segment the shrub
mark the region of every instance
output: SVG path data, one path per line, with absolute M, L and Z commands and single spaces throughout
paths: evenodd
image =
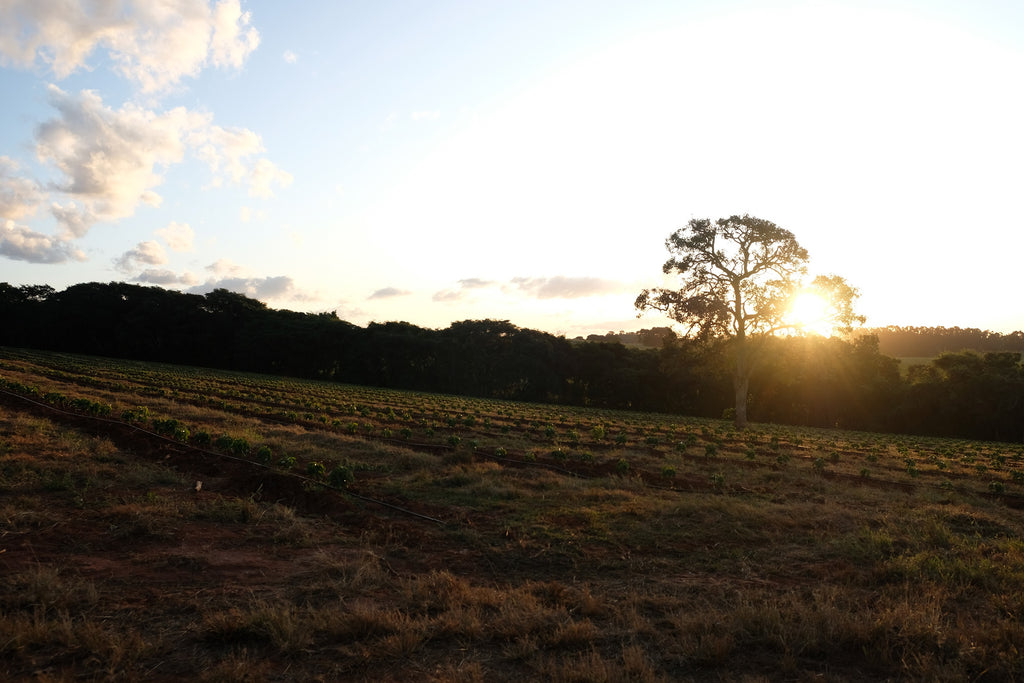
M 272 451 L 268 445 L 265 444 L 260 446 L 256 453 L 256 460 L 260 463 L 266 465 L 270 465 L 273 459 L 273 455 Z
M 324 465 L 317 461 L 312 461 L 307 464 L 306 473 L 309 477 L 316 478 L 324 477 L 326 473 L 326 469 Z
M 354 472 L 351 466 L 347 465 L 338 465 L 331 470 L 328 480 L 331 485 L 338 488 L 344 488 L 355 479 Z
M 132 409 L 127 409 L 122 412 L 121 418 L 124 422 L 143 424 L 149 421 L 149 411 L 147 407 L 143 406 L 138 406 Z

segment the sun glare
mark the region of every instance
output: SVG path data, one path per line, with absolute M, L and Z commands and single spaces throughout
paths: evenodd
M 834 327 L 829 319 L 828 312 L 829 305 L 825 298 L 814 292 L 806 291 L 797 295 L 790 307 L 788 318 L 788 322 L 794 326 L 799 331 L 828 337 L 832 334 Z

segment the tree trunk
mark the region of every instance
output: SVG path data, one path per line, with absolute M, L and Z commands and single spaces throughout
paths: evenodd
M 734 426 L 741 431 L 747 427 L 747 405 L 749 389 L 750 368 L 746 338 L 742 327 L 737 335 L 735 348 L 736 364 L 734 372 L 734 388 L 735 392 L 734 417 Z
M 749 386 L 749 373 L 738 366 L 734 377 L 735 399 L 735 412 L 734 423 L 736 428 L 740 430 L 747 428 L 747 402 Z

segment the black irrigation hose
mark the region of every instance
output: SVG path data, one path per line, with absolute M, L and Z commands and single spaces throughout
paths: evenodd
M 178 446 L 185 446 L 200 453 L 234 461 L 334 491 L 364 502 L 375 504 L 414 517 L 442 525 L 447 524 L 442 520 L 407 509 L 381 500 L 368 497 L 334 485 L 299 474 L 274 469 L 270 466 L 228 454 L 201 448 L 181 442 L 124 421 L 65 410 L 54 406 L 5 389 L 0 389 L 0 393 L 10 396 L 57 413 L 77 418 L 83 418 L 129 428 L 153 438 Z

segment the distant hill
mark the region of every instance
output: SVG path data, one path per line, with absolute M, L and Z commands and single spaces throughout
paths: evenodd
M 1006 334 L 973 328 L 942 327 L 887 326 L 881 327 L 862 328 L 853 332 L 853 338 L 874 335 L 879 338 L 879 352 L 889 357 L 902 358 L 912 357 L 933 358 L 943 353 L 970 350 L 982 353 L 993 352 L 1019 352 L 1024 354 L 1024 332 L 1018 331 Z M 655 327 L 634 332 L 610 331 L 605 334 L 592 334 L 585 338 L 587 342 L 619 343 L 628 347 L 661 348 L 666 339 L 677 340 L 678 336 L 670 327 Z M 584 341 L 582 337 L 575 341 Z
M 1018 331 L 1006 334 L 973 328 L 919 327 L 888 326 L 876 328 L 864 328 L 856 332 L 855 336 L 877 335 L 879 342 L 879 351 L 883 354 L 892 357 L 934 357 L 946 352 L 957 352 L 965 350 L 971 350 L 983 353 L 1008 351 L 1024 353 L 1024 332 Z
M 629 346 L 649 348 L 661 348 L 667 339 L 678 340 L 678 336 L 670 327 L 656 327 L 632 332 L 622 331 L 618 332 L 610 331 L 603 335 L 597 334 L 588 335 L 585 341 L 603 343 L 619 343 L 625 346 Z M 575 341 L 584 341 L 582 337 L 577 337 Z

